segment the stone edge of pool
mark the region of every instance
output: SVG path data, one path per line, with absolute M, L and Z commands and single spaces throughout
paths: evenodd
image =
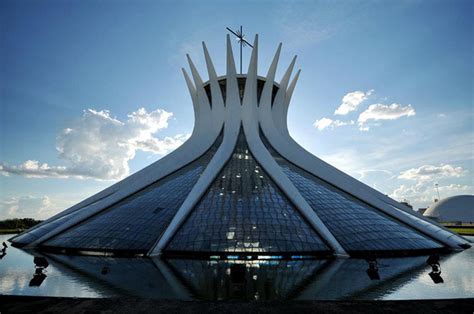
M 416 309 L 417 313 L 474 313 L 474 298 L 427 300 L 405 300 L 375 301 L 371 300 L 317 301 L 193 301 L 160 300 L 135 298 L 105 298 L 101 299 L 87 298 L 42 297 L 34 296 L 16 296 L 0 295 L 0 313 L 36 312 L 61 313 L 105 312 L 122 313 L 139 312 L 188 313 L 282 313 L 286 314 L 295 312 L 306 313 L 322 312 L 329 313 L 352 312 L 350 313 L 411 312 Z

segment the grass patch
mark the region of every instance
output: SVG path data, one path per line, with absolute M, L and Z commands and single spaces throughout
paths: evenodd
M 22 232 L 24 230 L 18 229 L 0 229 L 0 234 L 14 234 Z
M 19 233 L 36 225 L 41 222 L 40 220 L 36 220 L 31 218 L 12 218 L 14 219 L 0 220 L 0 234 L 8 234 Z
M 463 227 L 465 228 L 447 227 L 452 231 L 453 231 L 462 235 L 470 235 L 474 236 L 474 227 L 467 227 L 469 228 Z

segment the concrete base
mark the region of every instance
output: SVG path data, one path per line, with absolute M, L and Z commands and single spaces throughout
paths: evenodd
M 103 299 L 12 296 L 0 296 L 0 313 L 35 312 L 62 313 L 67 312 L 68 314 L 89 312 L 96 313 L 100 312 L 121 313 L 151 312 L 156 313 L 271 313 L 339 313 L 343 312 L 358 313 L 409 313 L 415 309 L 419 313 L 472 313 L 474 309 L 474 299 L 415 300 L 393 301 L 184 301 L 129 298 L 115 298 Z

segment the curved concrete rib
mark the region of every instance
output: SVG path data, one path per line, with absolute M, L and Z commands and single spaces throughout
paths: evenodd
M 35 246 L 43 242 L 105 209 L 114 204 L 178 170 L 184 167 L 201 156 L 208 150 L 218 137 L 220 130 L 216 130 L 213 123 L 208 101 L 206 96 L 204 102 L 201 102 L 203 89 L 199 93 L 193 85 L 185 71 L 183 70 L 186 82 L 192 98 L 195 116 L 195 125 L 191 137 L 173 152 L 156 162 L 88 199 L 52 218 L 47 222 L 51 222 L 62 217 L 67 214 L 76 210 L 81 210 L 74 218 L 62 224 L 26 246 Z M 110 196 L 104 197 L 102 196 L 110 194 Z
M 259 107 L 262 106 L 270 106 L 270 109 L 271 109 L 271 106 L 273 88 L 275 79 L 276 72 L 281 51 L 282 44 L 281 42 L 278 46 L 277 50 L 265 78 L 265 82 L 262 93 L 260 99 Z M 270 115 L 271 114 L 271 110 L 270 111 Z
M 287 122 L 288 110 L 290 101 L 301 72 L 301 69 L 299 69 L 289 85 L 283 105 L 281 110 L 281 114 L 280 116 L 284 118 L 279 122 L 282 126 L 281 131 L 285 133 L 289 138 L 289 134 Z
M 267 174 L 269 175 L 290 201 L 294 204 L 297 209 L 335 253 L 338 257 L 349 257 L 343 248 L 323 223 L 284 173 L 265 147 L 259 136 L 257 102 L 257 67 L 258 45 L 258 35 L 255 40 L 248 72 L 243 102 L 242 121 L 247 142 L 250 150 L 256 160 Z M 267 94 L 265 99 L 266 107 L 271 100 L 271 94 Z M 273 71 L 272 67 L 276 67 L 276 61 L 274 60 L 270 71 Z M 267 81 L 268 85 L 274 82 Z
M 287 128 L 276 128 L 277 123 L 286 126 L 288 105 L 296 83 L 297 75 L 286 92 L 286 89 L 293 65 L 292 63 L 285 74 L 280 85 L 280 89 L 275 99 L 271 115 L 269 113 L 265 106 L 261 106 L 260 120 L 263 133 L 275 150 L 286 159 L 308 172 L 336 186 L 342 190 L 371 205 L 388 215 L 399 220 L 413 228 L 454 249 L 460 249 L 459 245 L 468 243 L 467 241 L 442 227 L 436 225 L 431 222 L 426 222 L 426 218 L 420 216 L 409 208 L 410 212 L 397 202 L 328 164 L 305 150 L 289 135 Z M 269 119 L 270 115 L 273 119 Z M 450 233 L 449 237 L 446 233 Z
M 225 106 L 221 90 L 219 85 L 217 73 L 216 72 L 213 63 L 206 46 L 204 42 L 202 42 L 206 63 L 208 71 L 209 81 L 211 88 L 212 108 L 211 113 L 213 117 L 214 128 L 221 131 L 222 127 L 224 114 L 224 108 Z
M 148 255 L 152 256 L 156 256 L 160 255 L 188 216 L 211 185 L 227 162 L 231 157 L 237 141 L 240 128 L 241 107 L 236 74 L 231 45 L 229 35 L 227 41 L 227 73 L 226 96 L 225 117 L 221 117 L 224 121 L 224 137 L 222 143 L 197 182 L 173 218 L 171 222 L 160 238 L 150 250 Z M 211 85 L 211 89 L 214 88 L 220 89 L 219 85 Z M 210 90 L 215 95 L 215 91 Z

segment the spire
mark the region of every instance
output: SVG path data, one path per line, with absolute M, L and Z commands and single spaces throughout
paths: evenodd
M 232 75 L 230 76 L 235 76 L 236 74 L 235 64 L 234 59 L 230 37 L 231 36 L 227 35 L 227 69 L 226 67 L 227 72 L 227 76 Z
M 204 89 L 203 82 L 201 77 L 190 57 L 189 54 L 186 54 L 191 71 L 193 77 L 196 90 L 197 96 L 198 99 L 200 104 L 205 105 L 205 110 L 210 109 L 210 104 Z
M 282 79 L 281 80 L 279 89 L 277 94 L 275 98 L 275 102 L 273 103 L 277 104 L 281 102 L 285 99 L 288 83 L 296 61 L 297 56 L 294 56 Z
M 223 99 L 221 90 L 217 79 L 217 75 L 211 58 L 205 43 L 203 41 L 202 43 L 208 72 L 211 91 L 212 103 L 212 107 L 217 108 L 223 108 L 224 106 L 224 101 Z
M 227 61 L 226 70 L 227 74 L 226 79 L 226 107 L 228 104 L 230 99 L 238 100 L 240 98 L 239 95 L 236 73 L 234 58 L 233 54 L 232 47 L 229 34 L 227 36 Z M 232 92 L 235 95 L 231 95 Z
M 182 68 L 182 71 L 188 88 L 191 98 L 192 98 L 193 106 L 196 106 L 197 104 L 197 99 L 196 90 L 188 74 L 184 68 Z
M 262 101 L 266 103 L 271 103 L 271 98 L 274 82 L 276 72 L 280 55 L 282 44 L 280 43 L 275 54 L 272 62 L 270 66 L 266 77 L 266 81 L 263 89 L 260 102 L 262 103 Z M 268 100 L 270 101 L 265 101 Z
M 187 58 L 191 71 L 194 81 L 197 90 L 200 87 L 198 86 L 202 86 L 203 84 L 202 78 L 200 77 L 199 73 L 196 68 L 194 64 L 189 55 L 190 54 L 186 54 Z
M 203 49 L 209 77 L 209 80 L 215 80 L 217 79 L 217 75 L 211 58 L 210 56 L 207 48 L 205 42 L 202 42 Z
M 291 82 L 288 88 L 286 93 L 285 104 L 286 105 L 285 107 L 287 108 L 289 104 L 293 93 L 297 82 L 300 74 L 301 73 L 301 69 L 299 69 L 294 77 Z

